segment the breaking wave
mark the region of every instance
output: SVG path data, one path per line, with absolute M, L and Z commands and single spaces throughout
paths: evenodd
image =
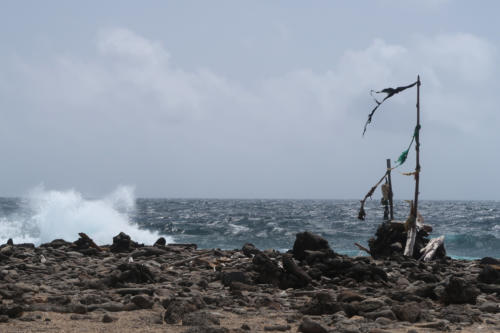
M 49 190 L 39 187 L 32 190 L 24 204 L 23 214 L 17 213 L 1 217 L 0 222 L 0 243 L 5 243 L 8 238 L 12 238 L 15 243 L 31 242 L 37 245 L 60 238 L 70 241 L 77 240 L 79 232 L 84 232 L 88 235 L 98 244 L 112 244 L 112 238 L 120 232 L 125 232 L 135 241 L 147 244 L 153 244 L 160 236 L 157 232 L 141 229 L 129 220 L 135 209 L 135 203 L 134 188 L 125 186 L 121 186 L 105 197 L 98 199 L 85 199 L 80 192 L 73 190 L 61 191 Z M 166 242 L 172 242 L 172 238 L 168 238 Z

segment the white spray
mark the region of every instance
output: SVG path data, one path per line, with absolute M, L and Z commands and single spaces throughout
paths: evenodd
M 140 229 L 134 224 L 130 222 L 129 217 L 135 208 L 134 188 L 123 186 L 103 198 L 94 200 L 84 199 L 80 193 L 74 190 L 62 191 L 48 191 L 41 187 L 32 190 L 29 196 L 29 205 L 33 215 L 25 221 L 2 221 L 1 228 L 0 242 L 4 243 L 7 238 L 13 238 L 15 243 L 24 242 L 32 242 L 38 245 L 59 238 L 69 241 L 77 240 L 79 232 L 84 232 L 88 235 L 98 244 L 112 244 L 112 237 L 123 231 L 135 241 L 152 245 L 159 236 L 157 233 Z M 167 242 L 172 242 L 172 239 L 167 239 Z

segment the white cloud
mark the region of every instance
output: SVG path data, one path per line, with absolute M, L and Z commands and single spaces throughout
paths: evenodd
M 380 39 L 373 40 L 365 49 L 345 51 L 339 61 L 323 72 L 307 69 L 293 69 L 279 76 L 264 77 L 254 84 L 230 79 L 209 69 L 188 70 L 177 65 L 175 59 L 161 42 L 150 40 L 126 29 L 103 30 L 98 36 L 95 56 L 83 59 L 76 54 L 68 54 L 45 62 L 31 63 L 27 60 L 5 65 L 0 72 L 8 72 L 13 82 L 0 87 L 0 95 L 16 101 L 3 107 L 13 114 L 24 108 L 19 132 L 25 130 L 24 119 L 32 119 L 38 128 L 49 122 L 42 130 L 51 134 L 60 131 L 69 140 L 75 141 L 92 158 L 109 164 L 111 170 L 117 169 L 115 153 L 127 161 L 156 161 L 158 174 L 168 167 L 171 172 L 188 177 L 199 177 L 198 182 L 209 181 L 198 175 L 210 172 L 223 178 L 230 174 L 239 177 L 235 169 L 262 176 L 277 188 L 291 180 L 285 177 L 275 181 L 276 174 L 285 175 L 278 170 L 287 169 L 288 174 L 299 174 L 304 164 L 319 160 L 326 170 L 318 170 L 318 181 L 330 173 L 326 166 L 338 166 L 337 158 L 362 166 L 382 145 L 391 154 L 399 153 L 411 130 L 414 117 L 412 112 L 395 112 L 395 108 L 414 110 L 415 100 L 414 94 L 402 94 L 392 100 L 377 114 L 369 131 L 378 131 L 360 146 L 362 127 L 373 103 L 368 91 L 412 82 L 419 72 L 422 76 L 422 102 L 425 125 L 470 133 L 485 132 L 498 117 L 493 106 L 498 104 L 498 97 L 483 87 L 498 86 L 496 71 L 496 49 L 489 41 L 470 34 L 452 34 L 432 36 L 418 36 L 401 45 Z M 68 148 L 62 159 L 72 154 L 72 146 Z M 256 176 L 248 180 L 248 186 L 255 187 L 252 181 Z M 350 166 L 339 173 L 351 171 Z M 125 170 L 134 166 L 119 166 Z

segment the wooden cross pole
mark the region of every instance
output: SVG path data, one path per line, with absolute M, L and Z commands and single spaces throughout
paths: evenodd
M 390 219 L 391 221 L 394 220 L 393 201 L 392 181 L 391 180 L 391 160 L 389 159 L 386 160 L 387 166 L 387 172 L 389 188 L 389 201 L 390 215 Z
M 413 215 L 416 219 L 417 216 L 418 208 L 419 184 L 420 164 L 420 143 L 419 139 L 420 121 L 420 87 L 421 83 L 420 81 L 420 77 L 418 74 L 417 81 L 417 102 L 416 106 L 417 110 L 417 126 L 415 131 L 416 157 L 415 180 L 414 210 Z
M 404 255 L 409 257 L 413 256 L 414 247 L 416 238 L 417 231 L 416 226 L 416 221 L 418 214 L 418 203 L 419 187 L 420 161 L 420 143 L 419 139 L 420 121 L 420 76 L 417 76 L 417 102 L 416 106 L 417 110 L 417 125 L 415 129 L 416 157 L 415 180 L 415 193 L 414 200 L 412 204 L 412 209 L 410 213 L 409 221 L 411 221 L 408 226 L 407 237 L 407 242 L 405 248 Z

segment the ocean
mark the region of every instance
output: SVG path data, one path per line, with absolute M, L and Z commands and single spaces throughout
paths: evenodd
M 355 241 L 366 246 L 368 239 L 373 236 L 383 217 L 383 209 L 377 199 L 369 200 L 365 207 L 367 217 L 364 222 L 357 219 L 359 200 L 282 200 L 256 199 L 250 200 L 228 199 L 159 199 L 135 198 L 131 188 L 121 187 L 106 197 L 97 199 L 87 199 L 75 191 L 47 191 L 43 189 L 36 189 L 25 198 L 0 198 L 0 244 L 12 237 L 15 243 L 28 242 L 39 244 L 59 238 L 74 242 L 78 237 L 78 232 L 85 232 L 99 244 L 111 244 L 113 236 L 123 231 L 137 241 L 151 244 L 160 236 L 166 237 L 168 242 L 195 243 L 201 248 L 237 249 L 248 241 L 261 249 L 276 249 L 282 251 L 292 248 L 296 233 L 306 230 L 319 234 L 326 238 L 336 252 L 351 255 L 366 255 L 353 245 Z M 500 201 L 428 201 L 424 200 L 419 203 L 419 209 L 426 223 L 434 228 L 431 238 L 445 235 L 445 245 L 448 255 L 457 258 L 473 259 L 488 256 L 500 258 Z M 403 201 L 395 201 L 395 219 L 404 221 L 409 211 L 408 204 Z

